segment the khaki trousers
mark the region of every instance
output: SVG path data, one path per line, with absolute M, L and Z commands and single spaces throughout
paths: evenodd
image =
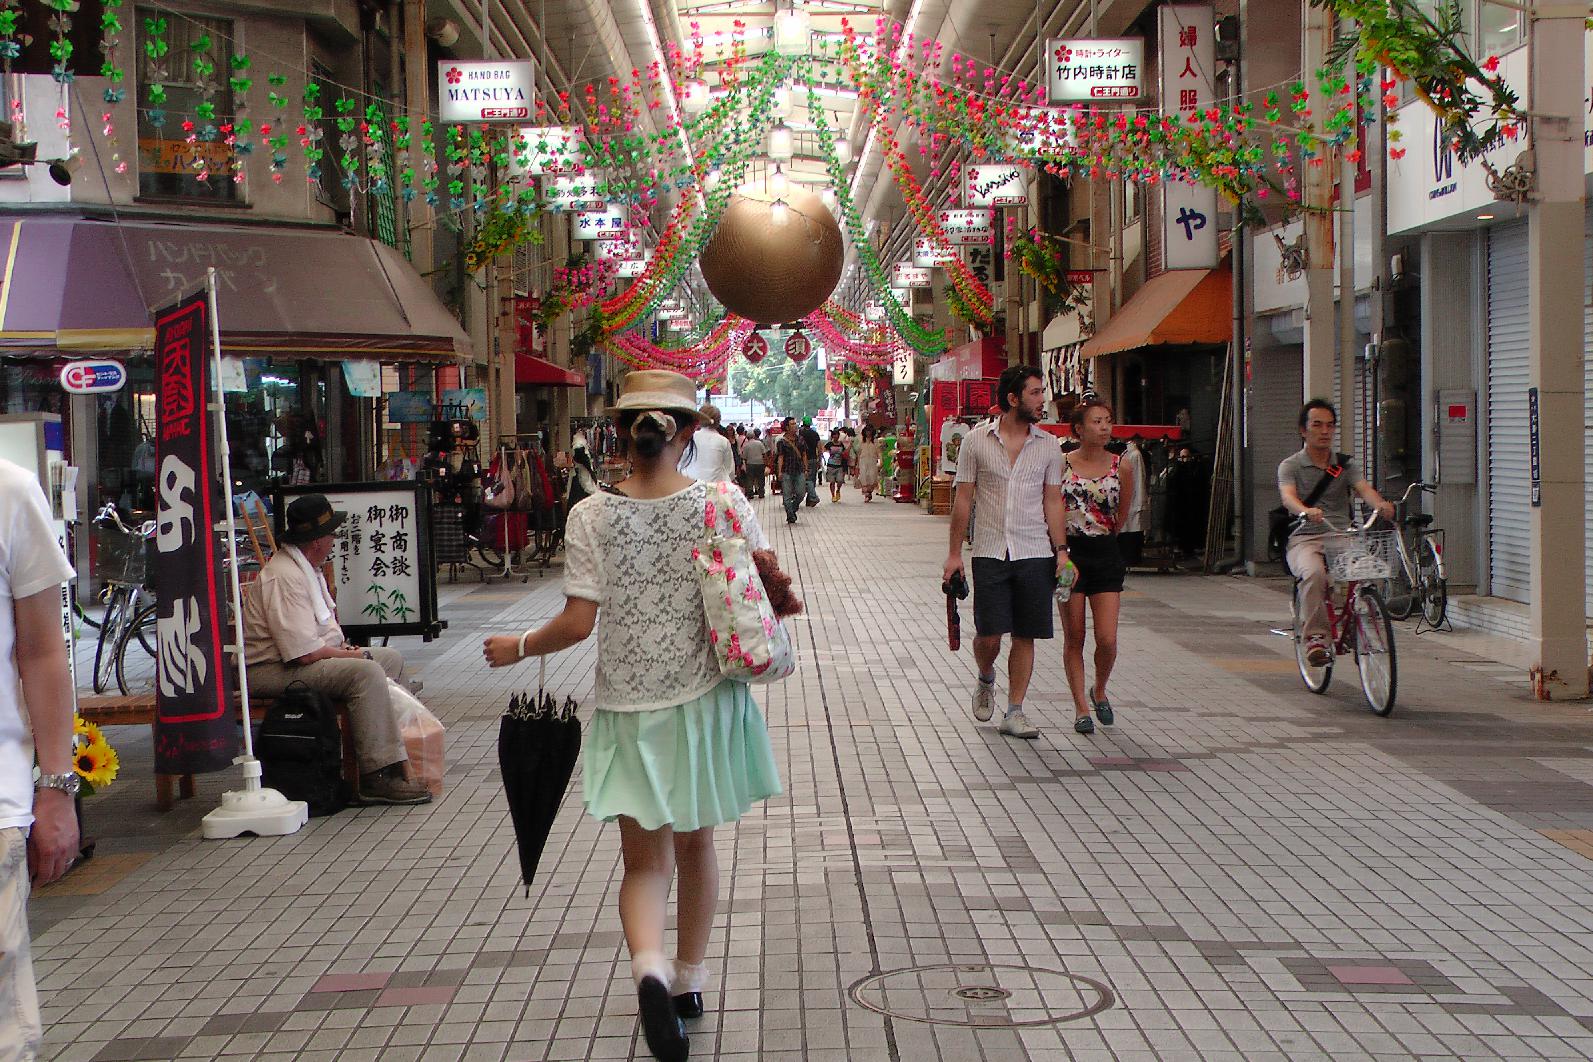
M 1290 537 L 1286 553 L 1287 568 L 1297 577 L 1300 613 L 1303 618 L 1303 629 L 1307 639 L 1327 640 L 1330 632 L 1325 602 L 1329 586 L 1325 565 L 1324 543 L 1321 536 L 1297 536 Z
M 401 681 L 404 670 L 403 656 L 392 648 L 377 647 L 369 649 L 373 660 L 332 658 L 301 665 L 278 663 L 251 664 L 246 671 L 251 692 L 271 696 L 280 695 L 293 683 L 300 682 L 329 696 L 343 699 L 347 702 L 360 773 L 365 774 L 408 760 L 389 695 L 387 680 Z
M 32 1062 L 36 1057 L 42 1035 L 41 1019 L 33 969 L 26 906 L 30 888 L 25 831 L 16 827 L 0 830 L 0 1062 Z

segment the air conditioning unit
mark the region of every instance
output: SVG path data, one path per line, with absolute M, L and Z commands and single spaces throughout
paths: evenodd
M 0 168 L 29 163 L 36 161 L 37 144 L 33 142 L 20 143 L 16 141 L 14 124 L 0 120 Z

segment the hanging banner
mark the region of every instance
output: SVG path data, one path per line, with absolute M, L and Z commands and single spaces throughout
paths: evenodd
M 914 244 L 914 264 L 921 267 L 933 267 L 950 265 L 958 260 L 958 252 L 952 247 L 939 247 L 933 237 L 916 237 Z
M 1203 4 L 1176 4 L 1158 8 L 1162 113 L 1181 119 L 1210 105 L 1215 97 L 1213 83 L 1215 64 L 1215 21 L 1213 7 Z M 1163 184 L 1162 228 L 1165 269 L 1212 269 L 1218 265 L 1217 197 L 1215 189 L 1201 184 L 1170 180 Z
M 1144 94 L 1144 41 L 1139 38 L 1113 39 L 1052 39 L 1047 41 L 1047 85 L 1049 103 L 1140 100 Z
M 163 775 L 212 772 L 230 766 L 237 747 L 237 721 L 230 709 L 230 676 L 222 651 L 224 612 L 215 524 L 217 486 L 211 455 L 210 385 L 211 327 L 207 297 L 201 292 L 157 313 L 155 328 L 157 435 L 156 546 L 151 583 L 158 588 L 156 712 L 154 734 L 155 772 Z
M 971 165 L 964 167 L 963 200 L 965 206 L 971 208 L 1020 206 L 1027 205 L 1028 198 L 1021 167 L 1014 165 Z
M 531 117 L 536 85 L 534 61 L 521 59 L 481 60 L 438 60 L 438 94 L 441 123 L 524 121 Z
M 953 246 L 977 246 L 990 244 L 994 237 L 993 210 L 981 208 L 977 209 L 946 209 L 938 212 L 938 221 L 947 238 L 947 243 Z
M 584 136 L 579 129 L 572 127 L 523 127 L 516 135 L 510 157 L 509 173 L 513 176 L 538 176 L 550 173 L 573 173 L 583 167 Z
M 545 178 L 544 195 L 548 209 L 556 211 L 596 211 L 605 209 L 607 205 L 600 192 L 599 184 L 602 179 L 596 171 L 589 171 L 582 175 L 552 174 Z

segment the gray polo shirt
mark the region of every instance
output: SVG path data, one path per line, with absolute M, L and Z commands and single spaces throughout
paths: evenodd
M 1352 491 L 1366 480 L 1354 458 L 1345 461 L 1337 478 L 1329 484 L 1314 505 L 1321 509 L 1332 523 L 1340 527 L 1350 523 Z M 1277 477 L 1280 490 L 1285 485 L 1293 485 L 1301 502 L 1305 502 L 1325 473 L 1312 462 L 1303 448 L 1282 461 L 1278 467 Z M 1301 536 L 1326 534 L 1329 529 L 1322 523 L 1308 523 L 1296 528 L 1291 534 Z

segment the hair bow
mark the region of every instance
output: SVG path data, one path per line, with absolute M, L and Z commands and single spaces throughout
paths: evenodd
M 637 420 L 644 421 L 650 420 L 657 424 L 663 433 L 666 443 L 671 442 L 678 433 L 678 426 L 675 418 L 661 411 L 651 410 L 644 413 Z

